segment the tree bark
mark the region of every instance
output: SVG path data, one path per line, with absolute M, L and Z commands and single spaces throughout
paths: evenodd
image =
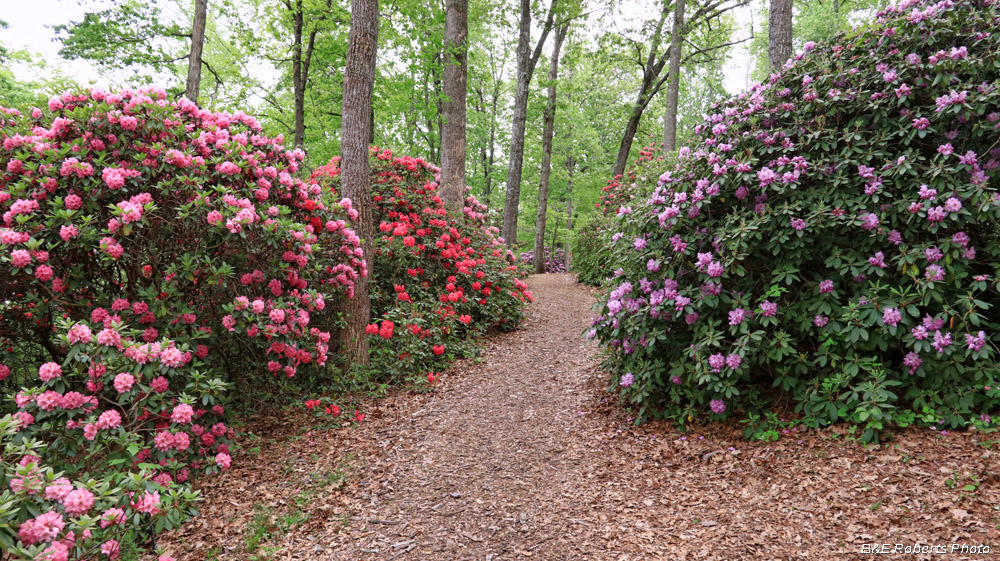
M 484 152 L 485 200 L 484 205 L 489 209 L 492 185 L 494 161 L 495 159 L 498 105 L 501 85 L 501 80 L 497 78 L 494 85 L 494 89 L 492 98 L 490 124 L 490 139 L 488 153 L 488 158 Z
M 545 253 L 544 248 L 548 194 L 551 169 L 551 160 L 556 102 L 559 55 L 562 44 L 569 29 L 569 24 L 565 24 L 556 32 L 550 64 L 548 79 L 548 103 L 543 116 L 542 158 L 534 243 L 535 271 L 539 275 L 545 272 Z
M 303 73 L 303 33 L 304 17 L 302 0 L 295 0 L 295 7 L 291 9 L 293 21 L 293 86 L 294 108 L 294 123 L 293 143 L 296 148 L 301 148 L 304 143 L 304 114 L 305 80 Z
M 666 107 L 664 129 L 664 151 L 671 151 L 676 150 L 677 134 L 677 116 L 680 81 L 680 68 L 682 49 L 682 29 L 684 20 L 685 0 L 676 0 L 671 38 L 669 70 L 669 81 L 667 91 Z
M 572 230 L 573 226 L 573 200 L 572 196 L 573 176 L 575 170 L 576 162 L 575 158 L 571 155 L 566 160 L 567 176 L 567 186 L 566 191 L 567 195 L 566 206 L 567 217 L 566 222 L 566 239 L 564 252 L 565 256 L 565 264 L 568 271 L 571 264 L 571 249 L 573 234 Z
M 644 111 L 652 98 L 662 87 L 663 82 L 668 77 L 659 78 L 663 68 L 667 61 L 667 57 L 661 57 L 657 61 L 657 54 L 662 38 L 662 31 L 668 12 L 669 5 L 665 3 L 663 11 L 654 31 L 647 59 L 643 68 L 643 77 L 636 100 L 633 105 L 633 110 L 625 129 L 612 175 L 615 177 L 623 175 L 628 159 L 632 144 Z
M 534 53 L 530 53 L 531 0 L 521 0 L 521 13 L 517 51 L 517 77 L 514 108 L 512 119 L 511 148 L 509 154 L 509 166 L 507 179 L 502 234 L 508 247 L 514 246 L 517 242 L 517 227 L 520 196 L 520 186 L 523 162 L 524 140 L 528 95 L 528 90 L 534 69 L 546 39 L 552 27 L 554 15 L 558 0 L 552 0 L 542 34 L 535 48 Z
M 343 195 L 351 200 L 360 215 L 352 226 L 361 238 L 365 258 L 370 264 L 373 257 L 373 226 L 368 142 L 372 135 L 371 110 L 375 70 L 378 29 L 378 0 L 351 0 L 351 23 L 344 75 L 341 144 L 342 187 Z M 369 364 L 369 349 L 365 329 L 370 320 L 371 306 L 368 276 L 356 280 L 354 297 L 346 299 L 344 309 L 347 315 L 347 326 L 341 334 L 341 346 L 349 363 L 365 366 Z
M 446 0 L 446 15 L 444 44 L 443 93 L 447 99 L 443 104 L 444 125 L 442 133 L 441 186 L 440 193 L 446 207 L 451 211 L 460 215 L 463 209 L 465 197 L 466 139 L 467 48 L 468 0 Z
M 792 55 L 792 21 L 793 17 L 792 0 L 770 0 L 769 27 L 769 52 L 770 72 L 775 73 L 780 72 L 784 64 Z
M 206 24 L 208 0 L 195 0 L 195 8 L 192 26 L 191 45 L 188 60 L 188 70 L 186 84 L 185 97 L 191 101 L 196 103 L 199 95 L 201 76 L 202 57 Z

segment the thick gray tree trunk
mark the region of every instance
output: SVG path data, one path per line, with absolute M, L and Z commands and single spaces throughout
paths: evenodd
M 677 136 L 677 116 L 680 81 L 680 71 L 684 18 L 685 0 L 676 0 L 671 37 L 669 71 L 669 81 L 667 89 L 666 109 L 664 121 L 664 151 L 671 151 L 676 150 Z
M 468 0 L 446 0 L 446 16 L 444 45 L 443 92 L 446 98 L 442 106 L 444 122 L 442 134 L 441 182 L 440 192 L 446 207 L 454 213 L 461 214 L 465 198 L 466 138 L 467 47 Z
M 202 57 L 206 24 L 208 0 L 195 0 L 195 10 L 193 19 L 190 50 L 188 60 L 188 70 L 186 84 L 185 97 L 196 104 L 199 94 L 201 77 Z
M 524 140 L 528 95 L 528 90 L 534 69 L 548 34 L 552 28 L 554 13 L 558 0 L 552 0 L 547 19 L 540 38 L 532 54 L 530 45 L 531 11 L 531 0 L 521 0 L 521 13 L 517 51 L 517 76 L 514 107 L 512 119 L 511 147 L 509 154 L 509 166 L 507 179 L 502 234 L 508 247 L 514 246 L 517 242 L 517 228 L 520 197 L 520 186 L 523 162 Z
M 770 0 L 769 21 L 769 52 L 770 72 L 775 73 L 780 72 L 784 64 L 792 55 L 792 23 L 793 17 L 792 0 Z
M 372 135 L 371 110 L 375 71 L 378 30 L 378 0 L 351 0 L 351 23 L 344 75 L 341 142 L 342 194 L 351 200 L 359 213 L 359 218 L 352 226 L 361 238 L 365 257 L 371 268 L 373 255 L 373 226 L 368 143 Z M 344 299 L 344 310 L 347 315 L 347 327 L 342 331 L 341 346 L 349 363 L 364 365 L 369 364 L 369 349 L 365 329 L 371 319 L 369 277 L 356 280 L 354 298 Z
M 560 49 L 569 29 L 569 24 L 565 24 L 557 30 L 550 62 L 548 92 L 548 101 L 543 118 L 543 126 L 542 147 L 543 155 L 541 164 L 534 246 L 535 264 L 535 273 L 540 274 L 545 273 L 545 250 L 544 246 L 548 195 L 551 170 L 551 159 L 556 105 L 558 69 Z

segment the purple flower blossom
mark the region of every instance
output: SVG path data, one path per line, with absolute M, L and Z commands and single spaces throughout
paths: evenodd
M 690 326 L 694 324 L 699 318 L 699 314 L 696 312 L 685 315 L 685 323 Z
M 759 180 L 762 187 L 766 187 L 775 181 L 778 177 L 776 173 L 768 167 L 765 166 L 757 172 L 757 176 Z
M 834 288 L 834 284 L 832 280 L 828 279 L 820 281 L 818 286 L 818 290 L 820 294 L 829 293 L 833 292 Z
M 925 340 L 928 336 L 928 331 L 926 327 L 922 325 L 918 325 L 911 330 L 913 337 L 917 340 Z
M 916 118 L 912 120 L 912 126 L 918 130 L 924 130 L 930 126 L 930 121 L 924 117 L 919 117 L 921 118 Z
M 816 327 L 823 327 L 827 325 L 829 321 L 828 317 L 821 315 L 815 315 L 813 322 Z
M 902 241 L 901 233 L 897 230 L 891 230 L 888 235 L 888 240 L 895 245 L 899 245 Z
M 726 406 L 723 400 L 719 399 L 711 400 L 710 405 L 711 410 L 716 414 L 720 415 L 725 412 Z
M 896 308 L 885 308 L 883 314 L 883 321 L 886 325 L 895 326 L 902 320 L 902 315 L 900 311 Z
M 947 199 L 944 205 L 944 209 L 949 212 L 957 212 L 962 209 L 962 205 L 961 200 L 956 197 L 951 197 Z
M 873 213 L 868 213 L 862 217 L 862 228 L 866 230 L 872 230 L 876 228 L 879 224 L 879 219 L 877 215 Z
M 985 346 L 986 342 L 986 336 L 984 331 L 979 331 L 977 335 L 965 334 L 965 341 L 968 349 L 974 352 L 977 352 Z
M 742 323 L 746 317 L 746 310 L 742 308 L 737 308 L 730 311 L 728 315 L 729 315 L 729 325 L 734 326 L 738 325 Z
M 770 301 L 766 300 L 760 304 L 761 314 L 765 317 L 772 317 L 776 314 L 777 308 L 777 304 Z
M 742 357 L 737 354 L 731 354 L 726 357 L 726 364 L 730 369 L 735 370 L 739 368 L 742 362 Z
M 970 240 L 969 236 L 963 231 L 955 233 L 952 237 L 952 243 L 959 245 L 963 248 L 967 247 Z
M 646 240 L 642 237 L 641 237 L 634 239 L 634 244 L 633 244 L 636 250 L 642 250 L 646 248 L 647 244 Z
M 922 321 L 923 326 L 928 330 L 939 330 L 944 326 L 945 322 L 944 318 L 933 317 L 927 314 Z
M 939 146 L 937 150 L 940 154 L 947 156 L 951 155 L 954 150 L 953 146 L 949 143 Z
M 868 259 L 869 264 L 875 267 L 884 269 L 886 268 L 886 264 L 884 260 L 884 255 L 881 251 L 876 253 L 876 254 Z
M 725 270 L 723 266 L 718 262 L 712 261 L 706 268 L 706 272 L 710 277 L 715 278 L 721 277 Z
M 676 253 L 684 253 L 688 245 L 682 238 L 680 235 L 675 235 L 670 238 L 670 241 L 673 247 L 673 251 Z
M 921 199 L 926 200 L 931 199 L 931 200 L 935 199 L 938 193 L 936 189 L 932 189 L 927 185 L 925 184 L 920 186 L 919 193 L 918 193 Z
M 800 231 L 806 228 L 807 224 L 803 219 L 795 218 L 791 218 L 791 227 L 797 231 Z
M 940 331 L 935 331 L 934 336 L 934 340 L 931 345 L 939 354 L 944 352 L 944 349 L 952 344 L 952 337 L 950 332 L 942 335 Z
M 653 272 L 658 272 L 660 269 L 660 263 L 654 259 L 648 259 L 646 266 L 648 271 Z
M 677 377 L 676 375 L 671 378 L 672 383 L 679 385 L 682 384 L 682 380 L 678 375 Z
M 927 220 L 930 222 L 939 222 L 943 221 L 947 214 L 945 209 L 940 206 L 936 206 L 928 209 L 927 214 Z
M 628 387 L 632 385 L 634 381 L 634 377 L 632 373 L 628 372 L 621 377 L 620 383 L 619 381 L 620 386 L 624 387 Z
M 929 263 L 934 263 L 945 257 L 938 247 L 929 247 L 924 250 L 925 257 Z
M 944 271 L 940 266 L 936 265 L 931 265 L 927 267 L 925 273 L 925 277 L 928 281 L 932 282 L 936 282 L 940 281 L 944 279 Z
M 919 354 L 915 352 L 909 352 L 904 359 L 904 365 L 910 367 L 910 374 L 912 375 L 917 368 L 922 364 L 922 360 Z
M 720 372 L 725 364 L 725 357 L 722 353 L 717 353 L 710 356 L 708 360 L 709 365 L 713 372 Z

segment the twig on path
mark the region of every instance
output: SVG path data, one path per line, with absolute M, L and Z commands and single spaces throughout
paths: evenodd
M 360 522 L 367 521 L 368 523 L 377 524 L 394 525 L 402 523 L 398 521 L 379 519 L 371 518 L 367 519 L 357 516 L 355 516 L 350 518 L 351 521 L 356 522 Z

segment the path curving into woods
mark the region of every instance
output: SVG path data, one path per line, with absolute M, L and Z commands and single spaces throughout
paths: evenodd
M 359 427 L 294 434 L 302 420 L 274 418 L 265 432 L 281 436 L 258 444 L 261 451 L 239 458 L 224 477 L 206 483 L 204 513 L 182 529 L 158 540 L 180 559 L 245 560 L 339 560 L 394 559 L 449 560 L 565 559 L 621 560 L 676 559 L 860 559 L 862 543 L 999 543 L 998 520 L 990 520 L 989 505 L 1000 503 L 996 476 L 972 502 L 941 485 L 944 475 L 978 466 L 996 472 L 996 457 L 963 435 L 933 440 L 922 433 L 898 438 L 899 449 L 870 451 L 836 439 L 836 433 L 804 432 L 773 443 L 746 443 L 733 425 L 680 437 L 661 424 L 636 428 L 602 390 L 607 378 L 598 371 L 595 347 L 580 335 L 590 323 L 593 294 L 568 274 L 536 275 L 528 282 L 536 298 L 522 329 L 490 337 L 479 360 L 462 360 L 445 374 L 437 391 L 426 394 L 401 394 L 379 401 Z

